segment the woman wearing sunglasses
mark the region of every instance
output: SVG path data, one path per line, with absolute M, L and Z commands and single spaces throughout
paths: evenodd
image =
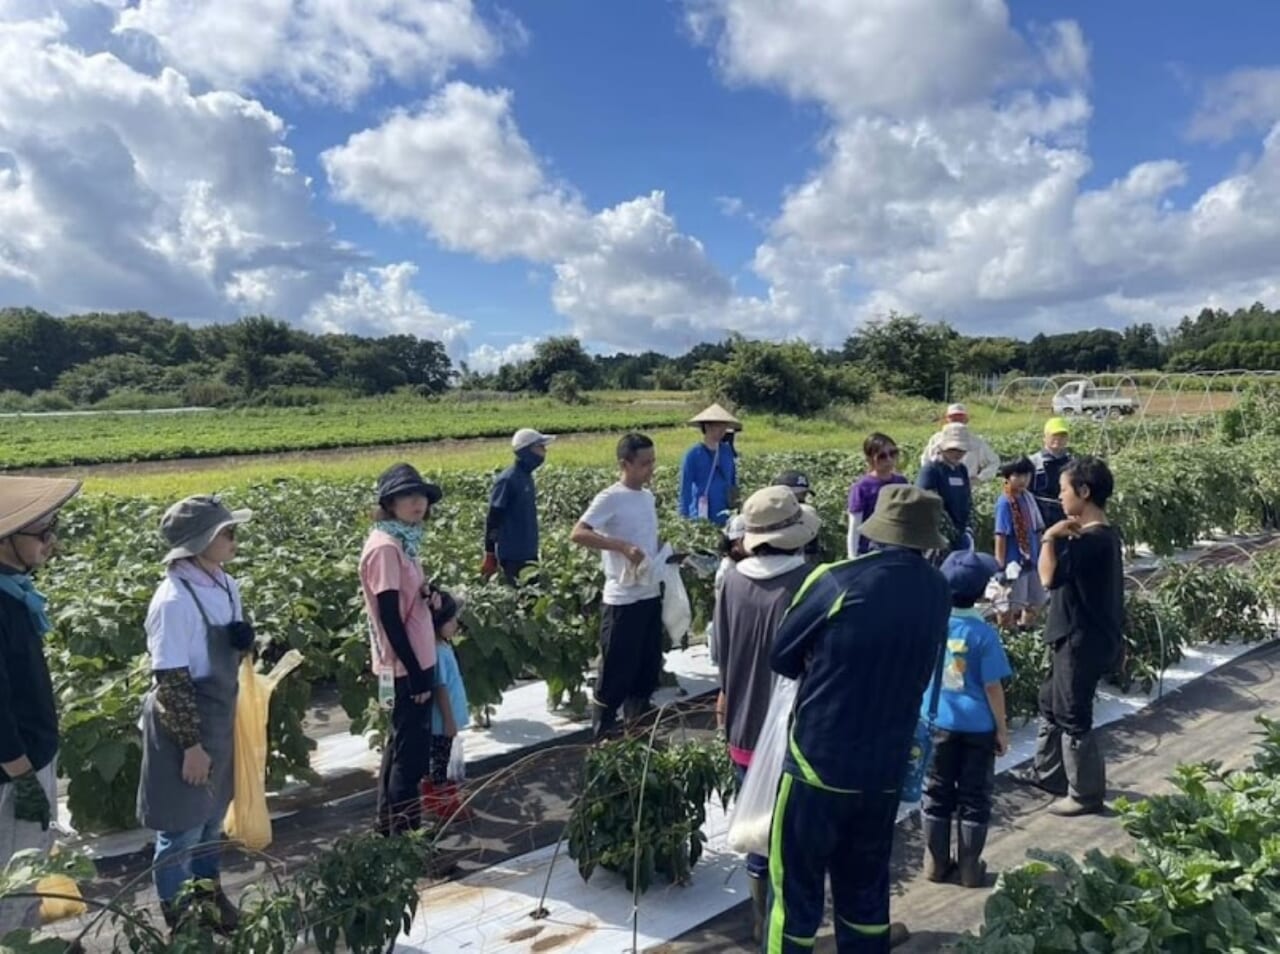
M 899 449 L 893 439 L 883 433 L 875 432 L 867 437 L 862 446 L 867 466 L 867 472 L 852 485 L 849 496 L 848 517 L 847 554 L 850 560 L 871 550 L 871 541 L 861 535 L 860 529 L 862 525 L 874 512 L 881 489 L 889 484 L 906 484 L 908 480 L 898 472 Z
M 56 813 L 56 756 L 58 745 L 58 719 L 54 692 L 44 650 L 44 637 L 50 627 L 43 596 L 36 590 L 33 574 L 49 560 L 57 546 L 57 512 L 80 488 L 79 480 L 0 476 L 0 870 L 17 852 L 32 849 L 47 851 L 54 841 L 51 825 Z M 17 928 L 38 926 L 38 899 L 0 899 L 0 937 Z

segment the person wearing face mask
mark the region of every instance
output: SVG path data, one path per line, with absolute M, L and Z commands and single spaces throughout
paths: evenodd
M 539 558 L 539 531 L 534 473 L 545 462 L 548 445 L 556 439 L 531 428 L 521 428 L 511 439 L 516 461 L 498 475 L 491 490 L 484 540 L 484 558 L 480 574 L 487 579 L 495 575 L 500 568 L 506 581 L 516 586 L 523 571 L 537 563 Z
M 1035 469 L 1030 488 L 1040 512 L 1045 527 L 1051 527 L 1065 518 L 1065 513 L 1059 501 L 1060 476 L 1072 459 L 1072 453 L 1069 447 L 1069 426 L 1066 420 L 1060 417 L 1048 419 L 1044 427 L 1044 441 L 1042 449 L 1029 457 Z
M 386 836 L 421 827 L 420 785 L 429 770 L 433 693 L 436 676 L 436 643 L 431 611 L 440 607 L 439 596 L 430 594 L 419 558 L 426 517 L 444 495 L 439 487 L 424 480 L 412 465 L 402 462 L 389 468 L 378 478 L 374 525 L 363 547 L 359 567 L 361 589 L 370 625 L 372 667 L 379 680 L 379 699 L 391 708 L 390 728 L 383 751 L 377 809 L 378 831 Z
M 719 404 L 713 404 L 690 420 L 690 424 L 702 430 L 702 440 L 690 447 L 683 459 L 680 472 L 680 515 L 688 519 L 708 520 L 718 527 L 724 526 L 738 501 L 737 459 L 730 435 L 742 427 L 741 422 Z
M 50 826 L 56 814 L 56 757 L 58 746 L 58 718 L 55 696 L 43 646 L 44 636 L 50 628 L 45 599 L 36 588 L 32 575 L 50 559 L 57 545 L 57 512 L 81 488 L 78 480 L 48 478 L 0 477 L 0 870 L 20 851 L 34 849 L 49 851 L 55 836 Z M 0 937 L 14 930 L 39 926 L 39 899 L 0 899 Z
M 249 510 L 230 511 L 215 495 L 185 498 L 168 509 L 161 520 L 161 536 L 169 548 L 163 559 L 167 572 L 151 600 L 145 623 L 154 683 L 143 702 L 142 729 L 143 755 L 137 805 L 139 824 L 156 832 L 154 881 L 166 924 L 175 932 L 192 914 L 213 931 L 227 936 L 239 923 L 239 912 L 223 891 L 219 878 L 223 823 L 234 792 L 234 726 L 240 662 L 254 644 L 254 631 L 246 618 L 237 583 L 223 568 L 236 554 L 236 530 L 253 516 Z M 202 889 L 184 894 L 184 884 L 212 882 L 211 894 Z M 207 917 L 204 901 L 210 901 L 217 918 Z

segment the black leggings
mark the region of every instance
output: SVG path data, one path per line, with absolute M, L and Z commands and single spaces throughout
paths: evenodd
M 384 746 L 377 808 L 379 833 L 394 834 L 419 828 L 421 823 L 420 782 L 427 775 L 431 750 L 431 715 L 435 704 L 433 698 L 420 704 L 411 700 L 408 678 L 395 679 L 395 693 L 388 736 Z
M 447 771 L 452 749 L 453 737 L 432 734 L 430 741 L 430 778 L 433 785 L 442 786 L 447 783 Z

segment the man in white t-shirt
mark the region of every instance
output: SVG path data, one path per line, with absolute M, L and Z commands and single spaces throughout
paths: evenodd
M 575 526 L 570 538 L 578 545 L 601 552 L 605 578 L 601 624 L 601 661 L 594 693 L 593 726 L 597 739 L 615 727 L 619 705 L 629 719 L 647 711 L 651 694 L 658 687 L 662 661 L 662 611 L 658 568 L 653 565 L 659 550 L 657 513 L 653 494 L 646 488 L 654 472 L 655 452 L 653 441 L 643 434 L 630 433 L 619 441 L 617 452 L 621 479 L 598 494 Z

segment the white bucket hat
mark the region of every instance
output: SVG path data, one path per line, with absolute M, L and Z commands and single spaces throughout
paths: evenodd
M 784 550 L 800 550 L 815 538 L 821 526 L 821 519 L 814 508 L 800 503 L 789 487 L 771 486 L 758 491 L 748 498 L 743 507 L 742 515 L 745 526 L 743 547 L 749 553 L 765 544 Z
M 942 439 L 939 446 L 939 451 L 960 450 L 967 452 L 970 448 L 970 440 L 967 425 L 960 423 L 949 423 L 942 430 Z

